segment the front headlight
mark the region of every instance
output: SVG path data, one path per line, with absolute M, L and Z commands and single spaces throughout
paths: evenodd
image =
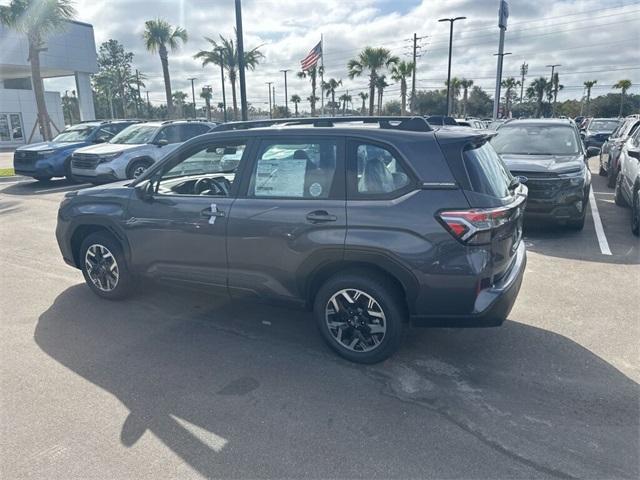
M 562 177 L 568 179 L 571 186 L 578 186 L 582 185 L 585 181 L 585 175 L 586 169 L 581 169 L 580 171 L 563 174 Z
M 43 150 L 38 152 L 38 157 L 43 158 L 45 158 L 55 153 L 55 150 L 51 149 L 52 150 Z
M 99 160 L 100 163 L 104 163 L 109 162 L 116 158 L 120 156 L 123 152 L 119 152 L 115 153 L 102 155 L 100 155 Z

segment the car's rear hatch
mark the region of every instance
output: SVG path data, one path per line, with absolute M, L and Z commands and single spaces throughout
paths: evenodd
M 509 271 L 522 238 L 523 215 L 528 187 L 521 184 L 510 174 L 508 169 L 488 141 L 493 133 L 479 133 L 465 138 L 448 135 L 438 139 L 456 179 L 469 203 L 470 209 L 453 209 L 440 212 L 440 220 L 456 238 L 471 247 L 476 246 L 488 247 L 491 254 L 491 278 L 487 281 L 491 284 L 498 281 Z

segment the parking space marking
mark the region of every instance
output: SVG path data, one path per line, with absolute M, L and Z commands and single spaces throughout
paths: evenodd
M 612 255 L 608 242 L 606 238 L 601 220 L 598 209 L 593 189 L 591 189 L 589 194 L 589 198 L 591 209 L 592 217 L 593 217 L 596 234 L 601 252 L 604 255 Z

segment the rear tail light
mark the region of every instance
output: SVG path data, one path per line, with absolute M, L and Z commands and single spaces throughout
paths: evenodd
M 520 202 L 516 205 L 511 205 L 507 207 L 489 208 L 480 208 L 465 210 L 460 210 L 442 211 L 437 214 L 437 218 L 449 232 L 453 236 L 458 240 L 465 244 L 476 245 L 490 243 L 492 236 L 494 230 L 514 219 L 520 215 Z

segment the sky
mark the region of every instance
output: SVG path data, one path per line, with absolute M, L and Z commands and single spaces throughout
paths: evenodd
M 288 69 L 288 95 L 297 94 L 304 99 L 310 95 L 310 81 L 296 78 L 300 61 L 323 35 L 325 79 L 334 78 L 343 80 L 337 96 L 348 91 L 356 101 L 358 92 L 367 90 L 367 77 L 348 78 L 346 64 L 365 46 L 383 46 L 399 57 L 410 60 L 413 33 L 421 37 L 416 77 L 418 89 L 442 88 L 447 74 L 449 23 L 438 23 L 439 18 L 464 16 L 468 18 L 454 23 L 452 76 L 469 78 L 490 93 L 494 92 L 499 30 L 497 24 L 499 0 L 243 0 L 244 49 L 259 46 L 265 57 L 256 70 L 247 72 L 247 95 L 249 103 L 264 108 L 268 103 L 268 82 L 274 82 L 277 105 L 284 105 L 284 82 L 282 69 Z M 509 24 L 505 39 L 505 51 L 503 75 L 519 78 L 520 65 L 526 61 L 529 70 L 527 79 L 550 75 L 549 64 L 559 64 L 560 83 L 566 86 L 559 94 L 559 100 L 582 97 L 584 80 L 598 80 L 591 96 L 612 92 L 611 86 L 620 79 L 630 79 L 634 85 L 631 92 L 640 93 L 640 0 L 511 0 Z M 221 101 L 219 68 L 212 66 L 203 67 L 192 55 L 208 46 L 203 37 L 233 36 L 235 21 L 234 0 L 76 0 L 77 20 L 93 24 L 97 45 L 111 38 L 116 39 L 135 55 L 133 65 L 147 76 L 146 88 L 153 104 L 165 103 L 159 56 L 145 51 L 142 35 L 145 20 L 159 17 L 187 29 L 189 41 L 169 57 L 172 89 L 192 94 L 188 78 L 195 77 L 197 106 L 203 104 L 197 93 L 205 85 L 213 86 L 214 104 Z M 74 88 L 72 78 L 49 80 L 46 88 L 63 91 Z M 385 90 L 385 101 L 400 98 L 400 84 L 393 84 Z M 308 109 L 308 102 L 302 102 L 301 108 Z

